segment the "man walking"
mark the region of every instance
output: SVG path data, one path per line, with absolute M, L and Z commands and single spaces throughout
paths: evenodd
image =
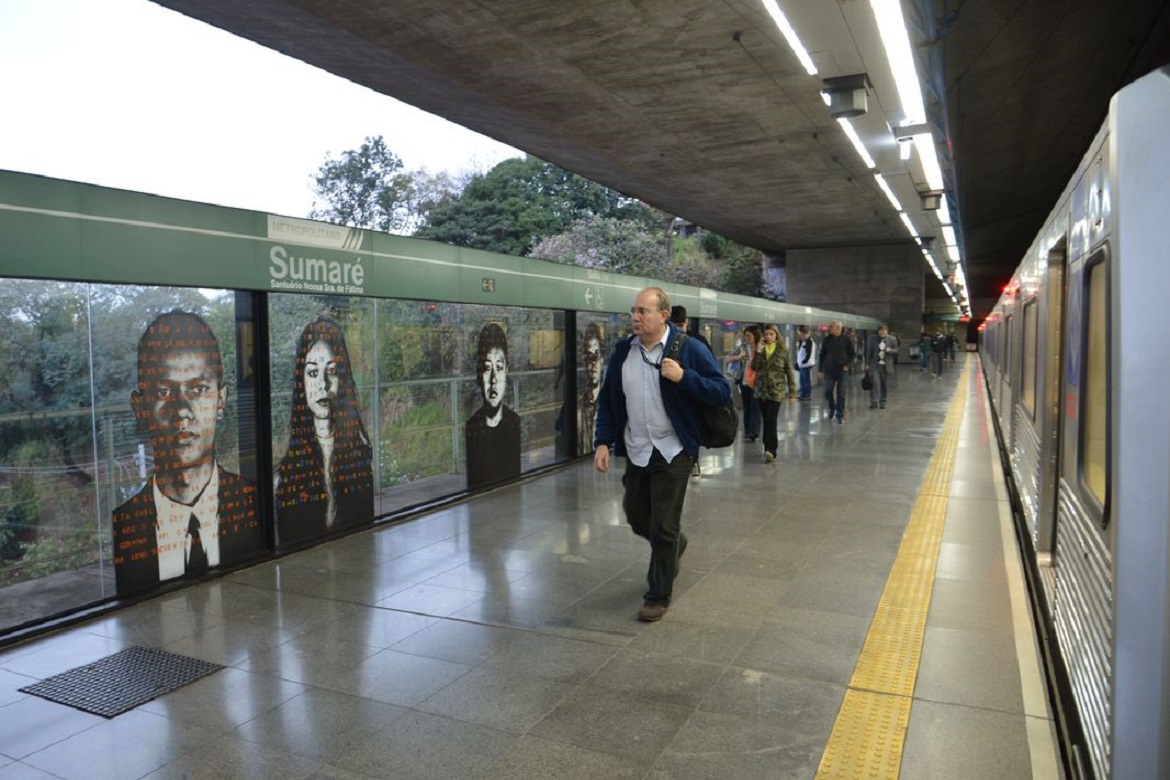
M 628 524 L 636 534 L 648 540 L 651 547 L 647 592 L 637 618 L 648 623 L 661 619 L 669 607 L 679 560 L 688 543 L 681 529 L 681 513 L 691 467 L 699 451 L 699 418 L 696 404 L 724 405 L 730 400 L 730 389 L 710 351 L 693 339 L 685 339 L 674 357 L 671 348 L 678 330 L 668 322 L 671 308 L 667 294 L 661 288 L 651 287 L 638 292 L 631 310 L 633 337 L 619 341 L 610 360 L 599 398 L 595 444 L 595 467 L 600 473 L 609 471 L 611 454 L 626 457 L 623 506 Z
M 829 409 L 829 416 L 839 424 L 843 424 L 845 408 L 845 381 L 856 357 L 856 351 L 851 338 L 843 333 L 843 323 L 835 320 L 830 326 L 830 335 L 823 340 L 818 363 L 818 374 L 824 381 L 824 393 Z
M 868 338 L 865 359 L 865 369 L 871 380 L 870 397 L 870 409 L 885 408 L 887 401 L 887 382 L 890 365 L 897 348 L 894 338 L 889 335 L 887 327 L 883 325 L 878 328 L 877 334 Z

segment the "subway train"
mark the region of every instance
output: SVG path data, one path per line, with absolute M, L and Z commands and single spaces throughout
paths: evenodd
M 1161 394 L 1170 390 L 1170 353 L 1161 323 L 1166 307 L 1166 229 L 1170 221 L 1170 69 L 1167 65 L 1115 93 L 1102 127 L 982 328 L 982 362 L 1010 488 L 1057 707 L 1067 762 L 1074 777 L 1133 779 L 1170 777 L 1170 406 Z

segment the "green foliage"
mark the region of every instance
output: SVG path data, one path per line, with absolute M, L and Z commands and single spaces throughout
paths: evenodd
M 418 237 L 512 255 L 525 255 L 540 238 L 560 233 L 576 220 L 589 216 L 632 218 L 645 213 L 645 207 L 609 189 L 534 157 L 505 159 L 486 174 L 473 176 L 460 195 L 449 203 L 434 209 L 427 217 L 427 224 L 416 233 Z
M 392 412 L 388 421 L 383 425 L 380 450 L 382 487 L 391 487 L 430 477 L 451 473 L 454 469 L 452 445 L 453 426 L 450 406 L 439 401 L 416 405 L 409 395 L 392 390 L 383 395 L 383 408 Z
M 403 162 L 387 147 L 383 136 L 366 137 L 359 149 L 342 152 L 339 159 L 327 158 L 314 177 L 314 193 L 323 202 L 320 206 L 315 202 L 309 218 L 350 226 L 395 233 L 409 225 L 414 185 L 411 174 L 402 171 Z

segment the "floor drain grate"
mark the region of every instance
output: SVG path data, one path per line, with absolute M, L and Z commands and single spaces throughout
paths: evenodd
M 147 647 L 135 646 L 92 663 L 69 670 L 18 690 L 90 713 L 110 718 L 127 711 L 220 669 L 220 665 Z

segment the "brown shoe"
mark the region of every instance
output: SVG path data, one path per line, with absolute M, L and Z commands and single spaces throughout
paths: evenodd
M 638 619 L 643 622 L 655 622 L 661 619 L 667 611 L 669 606 L 668 602 L 661 600 L 646 600 L 638 613 Z

